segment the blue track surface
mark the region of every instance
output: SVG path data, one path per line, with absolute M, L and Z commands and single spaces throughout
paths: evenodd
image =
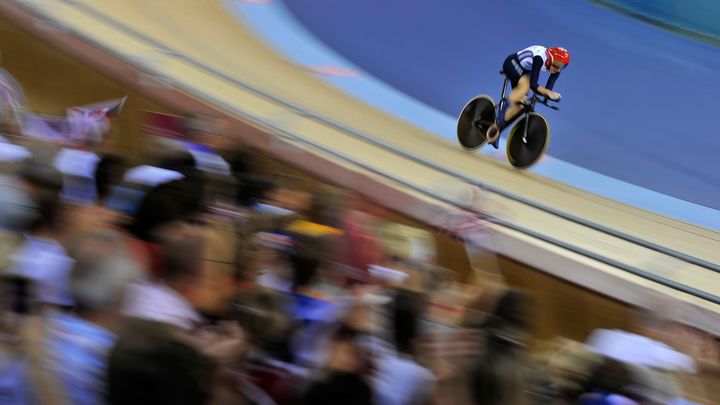
M 553 128 L 553 139 L 548 153 L 563 160 L 630 183 L 720 210 L 720 173 L 716 163 L 720 154 L 720 133 L 715 122 L 718 112 L 720 49 L 646 24 L 578 0 L 507 0 L 501 1 L 455 0 L 434 1 L 426 0 L 367 0 L 360 2 L 329 0 L 291 0 L 285 4 L 303 25 L 334 50 L 361 68 L 405 93 L 454 116 L 468 99 L 478 93 L 499 94 L 501 83 L 497 71 L 507 54 L 531 44 L 563 45 L 573 53 L 573 65 L 562 75 L 556 89 L 565 96 L 559 113 L 544 110 Z

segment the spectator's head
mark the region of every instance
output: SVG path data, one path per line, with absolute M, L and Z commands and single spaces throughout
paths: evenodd
M 587 384 L 596 368 L 602 363 L 604 359 L 601 355 L 594 352 L 589 347 L 582 343 L 561 338 L 557 338 L 555 342 L 561 344 L 562 349 L 556 352 L 554 350 L 552 354 L 548 359 L 547 364 L 550 378 L 557 395 L 570 400 L 577 400 L 585 391 Z
M 207 239 L 207 230 L 203 227 L 198 225 L 175 222 L 161 229 L 159 233 L 159 237 L 163 250 L 164 278 L 171 282 L 188 279 L 194 279 L 197 275 L 203 259 L 202 257 Z
M 265 193 L 265 199 L 269 204 L 289 210 L 298 213 L 306 213 L 310 205 L 312 195 L 308 184 L 301 179 L 292 177 L 278 176 L 272 177 L 273 187 Z
M 7 311 L 22 314 L 27 314 L 33 312 L 33 285 L 32 280 L 20 275 L 6 274 L 0 275 L 0 313 Z M 0 321 L 0 332 L 7 326 Z
M 237 204 L 243 207 L 250 207 L 265 200 L 267 196 L 275 190 L 277 186 L 274 182 L 269 179 L 262 176 L 244 173 L 240 174 L 236 174 L 237 187 L 236 200 Z
M 110 194 L 111 188 L 121 182 L 126 164 L 125 160 L 121 157 L 117 155 L 111 155 L 109 154 L 102 157 L 98 163 L 95 170 L 95 181 L 97 200 L 103 202 Z
M 333 227 L 340 227 L 342 210 L 346 193 L 341 189 L 330 186 L 325 186 L 316 191 L 312 199 L 309 210 L 309 219 L 317 223 Z
M 297 292 L 311 286 L 316 278 L 318 268 L 320 264 L 320 260 L 316 255 L 309 252 L 294 252 L 288 256 L 288 257 L 293 273 L 293 291 Z
M 234 245 L 227 238 L 228 234 L 211 223 L 198 223 L 174 222 L 160 227 L 155 238 L 159 245 L 159 267 L 157 275 L 192 304 L 196 310 L 206 315 L 225 316 L 231 310 L 234 291 L 232 280 L 235 275 L 237 264 L 234 259 Z
M 522 291 L 510 288 L 502 284 L 488 283 L 484 288 L 479 298 L 470 305 L 470 310 L 463 321 L 464 325 L 468 327 L 511 328 L 524 333 L 530 332 L 534 316 L 532 310 L 532 298 Z
M 152 240 L 153 235 L 159 226 L 181 219 L 182 215 L 181 209 L 177 199 L 178 182 L 174 181 L 159 186 L 148 192 L 143 198 L 129 225 L 129 229 L 132 234 L 138 238 L 144 240 Z
M 204 269 L 205 257 L 210 236 L 210 231 L 208 227 L 201 225 L 173 222 L 158 229 L 157 239 L 161 247 L 162 255 L 161 263 L 162 267 L 160 277 L 170 286 L 190 301 L 194 305 L 198 305 L 197 301 Z
M 63 178 L 61 173 L 54 167 L 48 164 L 44 164 L 28 161 L 23 166 L 20 172 L 20 177 L 25 181 L 29 193 L 36 203 L 39 210 L 39 215 L 35 221 L 31 224 L 31 231 L 48 230 L 54 229 L 58 222 L 61 205 L 60 198 L 63 186 Z
M 138 209 L 134 214 L 129 229 L 137 237 L 144 240 L 154 241 L 153 236 L 161 226 L 177 221 L 188 220 L 201 211 L 203 195 L 203 183 L 201 178 L 193 177 L 186 177 L 182 179 L 162 184 L 149 191 L 143 198 Z
M 259 152 L 234 145 L 225 157 L 230 166 L 231 172 L 236 184 L 235 196 L 237 204 L 243 207 L 250 207 L 257 203 L 264 201 L 267 197 L 277 186 L 275 179 L 261 175 L 256 157 Z
M 514 328 L 528 332 L 532 325 L 532 305 L 531 298 L 523 292 L 512 289 L 507 289 L 501 296 L 492 314 L 495 317 L 501 320 Z
M 236 144 L 229 151 L 227 155 L 227 160 L 231 168 L 231 171 L 235 177 L 242 177 L 257 171 L 256 162 L 254 158 L 255 154 L 249 150 Z
M 395 300 L 393 310 L 393 335 L 398 352 L 406 354 L 413 354 L 413 348 L 414 342 L 419 334 L 419 320 L 422 316 L 426 305 L 424 297 L 418 293 L 406 290 L 398 290 Z
M 129 283 L 139 277 L 141 270 L 139 265 L 132 258 L 125 246 L 125 241 L 120 234 L 111 230 L 104 229 L 89 231 L 75 239 L 70 248 L 70 252 L 75 260 L 70 276 L 70 291 L 77 310 L 81 313 L 107 313 L 117 311 L 122 303 L 125 291 Z
M 586 392 L 595 392 L 599 391 L 609 393 L 622 395 L 634 399 L 639 399 L 632 391 L 632 387 L 637 385 L 634 374 L 629 366 L 619 361 L 605 357 L 601 363 L 596 366 L 592 373 L 586 386 Z
M 273 347 L 273 345 L 286 339 L 291 322 L 283 307 L 280 295 L 268 290 L 251 289 L 239 294 L 235 302 L 235 316 L 248 335 L 250 341 L 259 346 L 264 346 L 271 351 L 284 348 Z
M 487 350 L 491 351 L 500 356 L 511 355 L 522 352 L 530 338 L 532 317 L 531 312 L 531 302 L 529 296 L 517 290 L 509 289 L 503 292 L 494 309 L 482 324 L 482 329 L 486 330 L 486 338 Z
M 184 150 L 182 151 L 177 151 L 160 159 L 158 167 L 179 172 L 185 174 L 196 169 L 196 161 L 194 157 L 190 152 Z

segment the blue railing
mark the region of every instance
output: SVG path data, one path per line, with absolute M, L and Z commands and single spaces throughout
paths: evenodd
M 621 11 L 650 22 L 679 31 L 684 34 L 697 36 L 720 44 L 720 1 L 716 0 L 590 0 L 595 2 Z

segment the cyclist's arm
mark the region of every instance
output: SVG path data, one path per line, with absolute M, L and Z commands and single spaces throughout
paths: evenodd
M 539 56 L 534 56 L 533 59 L 532 70 L 530 76 L 530 87 L 535 93 L 542 92 L 542 86 L 539 86 L 538 81 L 540 72 L 544 64 L 543 59 Z
M 558 73 L 554 73 L 549 76 L 547 83 L 545 87 L 548 90 L 552 90 L 556 81 L 560 74 L 560 72 L 556 72 Z
M 534 56 L 533 61 L 532 70 L 530 76 L 530 87 L 534 93 L 546 96 L 548 96 L 549 89 L 541 86 L 538 84 L 539 76 L 541 70 L 544 65 L 543 59 L 539 56 Z

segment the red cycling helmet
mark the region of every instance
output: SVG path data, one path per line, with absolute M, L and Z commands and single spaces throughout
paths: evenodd
M 568 51 L 564 48 L 560 47 L 553 47 L 546 50 L 547 59 L 546 63 L 547 67 L 554 66 L 561 70 L 570 63 L 570 55 Z

